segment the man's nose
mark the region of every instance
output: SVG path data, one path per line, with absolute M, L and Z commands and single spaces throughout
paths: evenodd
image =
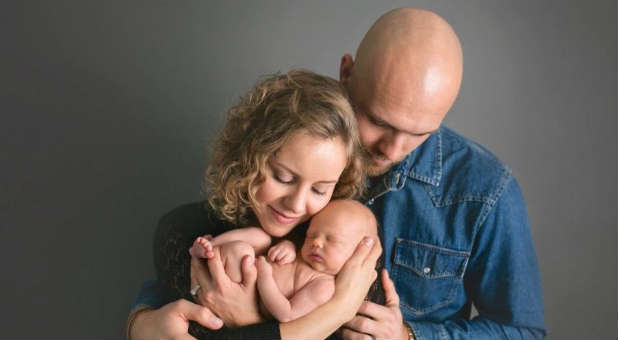
M 399 158 L 404 142 L 405 137 L 402 133 L 398 132 L 394 132 L 388 136 L 384 136 L 380 144 L 380 150 L 383 155 L 391 161 L 395 161 Z

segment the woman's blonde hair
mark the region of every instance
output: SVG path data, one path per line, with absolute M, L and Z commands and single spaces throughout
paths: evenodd
M 292 70 L 287 73 L 270 76 L 260 81 L 241 98 L 239 103 L 229 109 L 227 113 L 227 121 L 220 135 L 214 144 L 209 165 L 205 173 L 205 187 L 209 203 L 219 217 L 240 226 L 255 222 L 251 207 L 255 205 L 255 194 L 263 180 L 268 160 L 296 133 L 301 131 L 320 138 L 329 139 L 340 137 L 346 147 L 347 163 L 334 189 L 333 198 L 354 198 L 360 196 L 364 183 L 364 170 L 356 120 L 345 90 L 337 80 L 305 70 Z

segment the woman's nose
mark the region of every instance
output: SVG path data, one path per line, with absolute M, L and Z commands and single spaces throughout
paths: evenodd
M 291 211 L 297 215 L 303 214 L 305 209 L 306 199 L 305 191 L 299 188 L 289 194 L 284 201 L 285 206 Z

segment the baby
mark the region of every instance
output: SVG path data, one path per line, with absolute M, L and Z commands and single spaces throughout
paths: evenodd
M 330 299 L 334 292 L 335 277 L 365 235 L 377 236 L 377 222 L 372 212 L 359 202 L 351 200 L 337 200 L 331 202 L 312 218 L 302 247 L 297 257 L 293 243 L 285 240 L 270 248 L 266 257 L 260 256 L 255 260 L 258 272 L 257 287 L 261 301 L 261 308 L 264 314 L 269 314 L 281 322 L 286 322 L 303 316 Z M 267 249 L 271 242 L 270 237 L 260 228 L 243 228 L 230 231 L 213 238 L 209 237 L 198 237 L 190 250 L 191 255 L 202 258 L 212 258 L 213 247 L 219 247 L 226 272 L 234 282 L 240 282 L 242 276 L 240 270 L 240 261 L 245 255 L 258 256 Z

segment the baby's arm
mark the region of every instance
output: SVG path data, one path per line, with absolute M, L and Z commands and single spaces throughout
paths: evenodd
M 211 258 L 215 255 L 212 251 L 213 247 L 235 241 L 242 241 L 252 246 L 256 254 L 260 254 L 266 251 L 271 243 L 271 237 L 263 229 L 256 227 L 247 227 L 230 230 L 213 238 L 209 235 L 202 237 L 198 237 L 190 250 L 191 255 L 200 258 Z
M 310 282 L 294 294 L 289 301 L 280 291 L 272 275 L 272 267 L 263 256 L 258 258 L 257 262 L 258 272 L 257 285 L 261 300 L 265 307 L 273 316 L 277 320 L 284 323 L 298 318 L 310 312 L 330 299 L 334 293 L 334 277 L 329 277 L 319 278 Z

